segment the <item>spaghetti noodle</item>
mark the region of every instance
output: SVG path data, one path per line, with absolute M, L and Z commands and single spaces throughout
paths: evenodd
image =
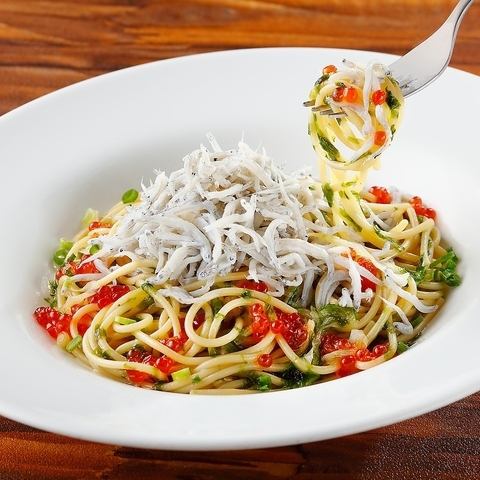
M 62 240 L 54 259 L 56 267 L 55 279 L 50 282 L 49 306 L 39 307 L 33 316 L 62 347 L 96 371 L 138 386 L 172 392 L 199 394 L 235 394 L 291 388 L 340 377 L 376 366 L 406 350 L 431 320 L 444 301 L 449 286 L 459 285 L 456 254 L 443 246 L 433 211 L 417 197 L 408 198 L 379 186 L 363 192 L 362 178 L 346 179 L 336 167 L 350 164 L 359 167 L 358 159 L 349 163 L 321 157 L 323 171 L 329 170 L 329 181 L 318 182 L 304 172 L 288 175 L 277 167 L 265 154 L 253 151 L 242 142 L 236 150 L 223 151 L 211 136 L 211 150 L 203 147 L 185 157 L 183 168 L 169 175 L 158 173 L 153 183 L 142 187 L 141 194 L 132 189 L 102 219 L 93 209 L 86 212 L 83 228 L 71 242 Z M 315 131 L 330 136 L 329 125 L 312 118 Z M 325 98 L 325 86 L 318 89 L 317 97 Z M 367 160 L 360 171 L 373 164 Z

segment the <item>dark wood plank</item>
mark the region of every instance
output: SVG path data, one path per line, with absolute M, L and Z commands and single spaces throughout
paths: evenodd
M 220 49 L 268 46 L 327 46 L 375 50 L 401 54 L 408 50 L 435 29 L 445 18 L 455 2 L 451 0 L 424 1 L 420 0 L 389 0 L 382 2 L 332 0 L 328 2 L 313 0 L 187 0 L 183 1 L 71 0 L 1 0 L 0 5 L 0 113 L 5 112 L 42 94 L 97 74 L 158 59 Z M 462 26 L 453 59 L 453 65 L 480 74 L 480 4 L 475 3 Z
M 455 0 L 386 0 L 382 2 L 330 0 L 140 0 L 1 0 L 0 5 L 0 114 L 53 90 L 102 73 L 154 60 L 221 49 L 269 46 L 319 46 L 367 49 L 402 54 L 424 38 L 440 24 L 455 4 Z M 388 479 L 469 480 L 480 477 L 480 393 L 438 411 L 400 424 L 349 437 L 299 446 L 272 449 L 213 453 L 171 452 L 134 449 L 84 442 L 39 431 L 0 417 L 0 480 L 87 479 L 201 479 L 324 479 L 381 480 Z M 463 22 L 452 62 L 454 66 L 480 75 L 480 3 L 476 2 Z

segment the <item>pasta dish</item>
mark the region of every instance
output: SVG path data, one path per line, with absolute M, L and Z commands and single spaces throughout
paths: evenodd
M 48 305 L 37 308 L 33 316 L 58 345 L 97 372 L 137 386 L 170 392 L 197 394 L 244 394 L 304 386 L 349 375 L 378 365 L 408 350 L 439 310 L 450 288 L 459 285 L 456 254 L 443 242 L 436 221 L 436 212 L 417 196 L 404 195 L 392 187 L 364 187 L 369 169 L 378 167 L 379 156 L 394 137 L 402 115 L 403 101 L 401 90 L 382 65 L 373 64 L 364 68 L 346 61 L 339 67 L 327 65 L 305 104 L 310 108 L 309 133 L 321 167 L 319 180 L 304 171 L 286 173 L 263 152 L 255 151 L 242 141 L 235 150 L 223 150 L 212 135 L 208 135 L 209 147 L 203 146 L 184 157 L 182 168 L 171 173 L 157 172 L 152 182 L 125 192 L 120 201 L 104 214 L 88 209 L 79 232 L 72 240 L 61 239 L 53 258 L 55 273 L 49 284 Z

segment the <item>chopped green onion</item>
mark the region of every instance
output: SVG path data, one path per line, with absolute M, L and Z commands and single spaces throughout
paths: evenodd
M 398 342 L 397 351 L 399 354 L 403 353 L 409 349 L 409 347 L 406 343 L 402 342 Z
M 129 204 L 133 203 L 137 200 L 139 193 L 137 190 L 133 189 L 128 189 L 122 196 L 122 202 L 125 204 Z
M 119 324 L 122 325 L 128 325 L 132 324 L 137 323 L 136 320 L 131 319 L 126 317 L 120 316 L 116 316 L 114 321 Z
M 195 384 L 199 383 L 201 381 L 201 377 L 199 375 L 195 375 L 192 379 L 192 383 Z
M 72 247 L 73 246 L 73 242 L 65 239 L 61 237 L 59 245 L 59 249 L 65 249 L 69 251 Z
M 152 297 L 148 296 L 140 303 L 139 308 L 141 310 L 145 310 L 155 303 L 154 299 Z
M 244 290 L 241 295 L 241 297 L 247 299 L 252 297 L 252 292 L 249 290 Z
M 93 353 L 97 356 L 103 358 L 108 359 L 112 360 L 111 359 L 108 353 L 100 348 L 101 347 L 96 347 Z
M 153 285 L 147 282 L 145 282 L 145 283 L 141 285 L 141 287 L 148 295 L 152 296 L 156 294 L 156 290 L 154 289 Z
M 422 321 L 423 323 L 424 317 L 420 315 L 419 315 L 416 318 L 411 321 L 411 324 L 413 328 L 417 327 Z
M 94 255 L 95 254 L 99 251 L 101 247 L 97 244 L 93 244 L 95 245 L 92 245 L 89 251 L 90 255 Z
M 70 353 L 72 352 L 81 345 L 82 341 L 82 336 L 78 335 L 72 339 L 66 346 L 66 351 Z
M 322 186 L 322 190 L 324 194 L 324 196 L 329 206 L 332 207 L 333 204 L 334 194 L 333 190 L 330 184 L 328 183 L 324 183 Z
M 87 228 L 93 221 L 97 221 L 99 218 L 99 212 L 90 208 L 88 208 L 85 213 L 81 221 L 83 228 Z
M 53 257 L 53 261 L 56 266 L 60 267 L 64 265 L 68 254 L 69 250 L 65 249 L 59 249 L 54 253 Z
M 191 374 L 190 370 L 191 369 L 187 367 L 180 370 L 176 371 L 172 373 L 172 377 L 173 381 L 179 381 L 184 380 L 189 378 Z

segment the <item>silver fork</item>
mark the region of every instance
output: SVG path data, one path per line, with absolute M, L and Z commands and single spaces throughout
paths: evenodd
M 442 74 L 449 64 L 460 24 L 467 10 L 474 0 L 460 0 L 450 15 L 440 28 L 424 41 L 390 65 L 388 74 L 398 82 L 404 97 L 410 96 L 430 84 Z M 324 106 L 314 107 L 312 101 L 306 101 L 303 106 L 311 107 L 318 114 L 339 116 L 343 113 L 335 113 L 329 108 Z

